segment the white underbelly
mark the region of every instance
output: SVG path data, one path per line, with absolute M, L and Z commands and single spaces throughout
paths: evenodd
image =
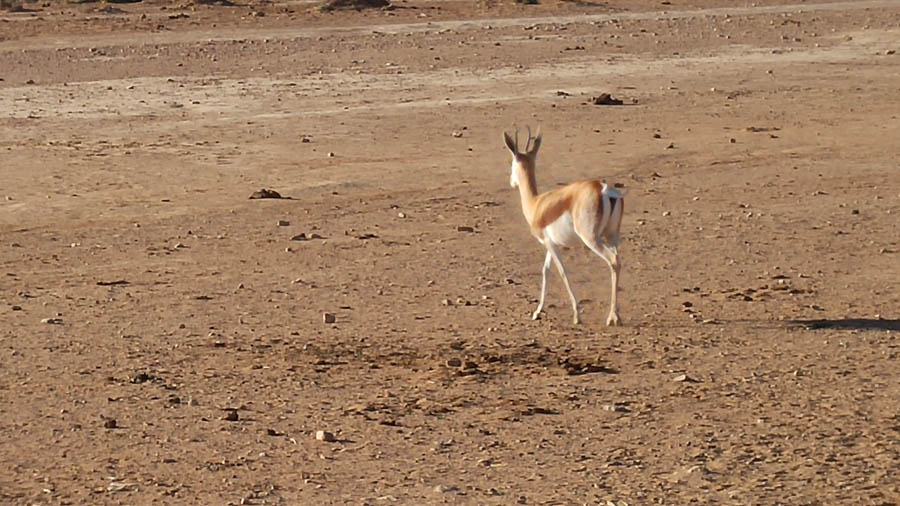
M 570 212 L 565 212 L 553 222 L 544 228 L 544 235 L 545 239 L 549 239 L 553 244 L 569 247 L 577 246 L 581 241 L 574 228 L 573 219 Z

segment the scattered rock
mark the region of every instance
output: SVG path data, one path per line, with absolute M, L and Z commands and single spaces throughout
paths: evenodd
M 453 131 L 451 135 L 455 138 L 461 138 L 463 135 L 463 133 L 459 131 Z
M 590 102 L 594 105 L 623 105 L 623 101 L 620 99 L 616 99 L 612 97 L 609 93 L 603 93 L 595 97 L 591 97 Z
M 450 485 L 438 485 L 433 489 L 438 493 L 449 493 L 458 491 L 458 487 Z
M 388 8 L 392 4 L 387 0 L 325 0 L 319 7 L 320 10 L 327 12 L 337 10 L 353 9 L 359 11 L 372 8 Z
M 686 374 L 680 374 L 671 379 L 673 380 L 671 381 L 678 382 L 698 383 L 699 381 L 690 377 Z
M 328 442 L 332 442 L 336 441 L 334 434 L 330 432 L 322 430 L 318 430 L 315 434 L 315 438 L 319 441 Z
M 328 324 L 332 324 L 336 322 L 336 317 L 334 314 L 325 312 L 323 315 L 323 319 L 324 323 Z
M 60 318 L 43 318 L 40 323 L 59 325 L 63 323 L 63 320 Z
M 11 310 L 14 311 L 20 311 L 23 309 L 22 307 L 17 305 L 13 305 L 12 307 L 11 305 Z
M 282 227 L 285 226 L 289 226 L 290 224 L 290 222 L 286 220 L 278 220 L 277 224 Z
M 280 199 L 284 198 L 277 191 L 263 188 L 263 189 L 254 192 L 250 195 L 249 199 Z
M 458 226 L 457 229 L 458 232 L 463 232 L 472 233 L 475 231 L 473 227 L 469 226 Z
M 237 410 L 233 409 L 228 409 L 230 410 L 226 410 L 226 414 L 224 415 L 222 419 L 226 421 L 229 421 L 234 422 L 239 420 L 239 416 Z
M 460 359 L 456 358 L 452 358 L 446 361 L 446 363 L 448 367 L 459 367 L 462 365 L 462 361 Z
M 305 233 L 301 233 L 293 236 L 291 238 L 292 241 L 304 241 L 324 238 L 318 234 L 314 233 L 308 235 Z
M 105 418 L 103 424 L 104 428 L 110 429 L 114 429 L 118 427 L 117 422 L 114 418 Z
M 125 280 L 117 280 L 113 281 L 100 281 L 96 282 L 96 285 L 101 286 L 106 286 L 125 285 L 129 284 L 129 282 Z

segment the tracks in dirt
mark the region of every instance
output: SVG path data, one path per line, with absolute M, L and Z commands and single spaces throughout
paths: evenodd
M 785 52 L 764 48 L 728 47 L 713 55 L 648 60 L 621 58 L 611 61 L 594 58 L 573 58 L 523 69 L 503 68 L 492 71 L 488 80 L 483 72 L 457 68 L 441 71 L 405 73 L 401 75 L 336 73 L 312 78 L 299 77 L 290 80 L 265 78 L 223 79 L 207 77 L 181 78 L 152 77 L 81 82 L 35 87 L 31 86 L 0 88 L 0 106 L 4 117 L 19 119 L 71 119 L 76 120 L 150 116 L 157 117 L 190 115 L 195 118 L 207 117 L 215 123 L 239 117 L 268 120 L 377 111 L 423 109 L 549 98 L 562 89 L 573 95 L 586 95 L 603 90 L 584 85 L 603 77 L 602 86 L 608 86 L 611 78 L 633 76 L 673 78 L 697 73 L 698 69 L 713 68 L 719 65 L 788 65 L 810 63 L 849 63 L 891 45 L 900 31 L 883 31 L 835 47 L 809 48 Z M 373 91 L 383 98 L 377 100 L 368 99 Z M 333 90 L 342 90 L 338 97 Z
M 454 20 L 416 23 L 383 24 L 341 27 L 261 28 L 214 30 L 196 30 L 177 32 L 137 33 L 62 37 L 0 41 L 0 51 L 8 51 L 65 48 L 84 48 L 96 46 L 107 46 L 143 44 L 156 44 L 160 45 L 235 40 L 292 39 L 351 34 L 398 34 L 432 32 L 447 30 L 479 30 L 489 26 L 497 28 L 524 26 L 534 24 L 599 23 L 614 20 L 660 20 L 693 18 L 713 16 L 748 16 L 794 12 L 841 11 L 886 8 L 900 8 L 900 0 L 863 0 L 825 3 L 796 3 L 784 5 L 748 7 L 728 7 L 678 11 L 656 11 L 586 15 L 507 18 L 492 18 L 476 20 Z

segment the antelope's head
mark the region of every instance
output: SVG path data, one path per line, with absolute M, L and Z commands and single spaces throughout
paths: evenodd
M 542 136 L 539 128 L 536 136 L 531 135 L 530 127 L 528 127 L 528 136 L 524 152 L 519 152 L 518 141 L 518 128 L 515 126 L 514 137 L 511 137 L 508 133 L 504 132 L 504 140 L 506 145 L 512 156 L 510 180 L 510 186 L 514 188 L 518 187 L 520 183 L 520 174 L 524 173 L 528 177 L 533 181 L 536 162 L 536 156 L 541 144 L 541 140 Z

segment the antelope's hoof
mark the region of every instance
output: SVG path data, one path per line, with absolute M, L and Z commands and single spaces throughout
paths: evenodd
M 532 320 L 538 320 L 541 318 L 540 315 L 540 311 L 535 311 L 532 316 Z
M 573 324 L 578 325 L 580 324 L 580 317 L 577 315 L 575 315 L 573 319 Z
M 618 315 L 613 313 L 609 315 L 606 322 L 607 326 L 618 326 L 622 323 Z

